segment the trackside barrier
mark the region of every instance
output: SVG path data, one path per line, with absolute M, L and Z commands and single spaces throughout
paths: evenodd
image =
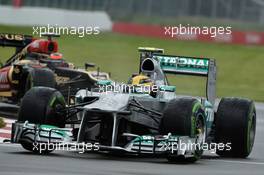
M 0 24 L 22 26 L 46 26 L 47 24 L 52 25 L 62 26 L 69 27 L 88 26 L 95 27 L 99 27 L 101 31 L 111 31 L 112 27 L 112 23 L 110 17 L 106 12 L 102 11 L 78 11 L 58 9 L 53 8 L 33 7 L 26 7 L 14 8 L 11 6 L 0 6 Z

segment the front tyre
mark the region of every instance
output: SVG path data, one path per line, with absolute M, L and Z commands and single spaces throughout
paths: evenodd
M 22 100 L 18 117 L 18 121 L 23 122 L 27 121 L 30 123 L 42 125 L 50 125 L 62 128 L 65 126 L 65 119 L 63 113 L 59 111 L 65 108 L 65 103 L 64 98 L 61 94 L 60 92 L 55 89 L 46 87 L 33 87 L 26 93 Z M 21 144 L 25 149 L 30 151 L 37 152 L 37 150 L 34 150 L 34 146 L 31 140 L 23 140 L 22 139 Z M 43 151 L 47 153 L 50 151 Z
M 164 111 L 162 120 L 160 126 L 160 134 L 165 135 L 169 133 L 173 135 L 194 137 L 198 137 L 197 142 L 200 146 L 204 143 L 205 133 L 205 114 L 201 104 L 197 99 L 191 98 L 180 98 L 178 99 L 174 99 L 169 102 L 166 107 Z M 193 157 L 187 158 L 183 156 L 179 156 L 169 155 L 167 160 L 174 162 L 194 162 L 198 160 L 201 156 L 203 152 L 202 147 L 197 148 L 195 146 L 195 151 Z

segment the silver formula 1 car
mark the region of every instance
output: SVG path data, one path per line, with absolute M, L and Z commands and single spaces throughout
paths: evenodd
M 37 153 L 41 150 L 46 153 L 56 149 L 48 147 L 50 143 L 63 145 L 78 146 L 90 143 L 94 145 L 94 151 L 123 154 L 166 156 L 169 161 L 187 161 L 194 162 L 201 157 L 205 149 L 215 149 L 217 154 L 221 156 L 238 157 L 247 157 L 253 148 L 256 126 L 256 110 L 252 100 L 237 98 L 222 98 L 216 112 L 214 111 L 215 99 L 216 71 L 216 64 L 214 59 L 200 58 L 180 56 L 164 55 L 162 49 L 146 48 L 140 48 L 140 65 L 139 72 L 131 77 L 128 83 L 124 84 L 105 80 L 98 82 L 98 87 L 91 90 L 81 89 L 75 96 L 73 104 L 66 106 L 63 96 L 55 89 L 44 87 L 35 87 L 26 93 L 22 101 L 18 121 L 12 125 L 12 143 L 19 143 L 26 149 Z M 166 73 L 199 76 L 207 78 L 206 89 L 206 97 L 186 97 L 176 96 L 176 86 L 170 86 L 166 77 Z

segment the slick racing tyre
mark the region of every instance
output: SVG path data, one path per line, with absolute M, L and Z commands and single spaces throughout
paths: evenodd
M 65 120 L 64 116 L 62 112 L 58 112 L 65 108 L 65 102 L 64 98 L 61 94 L 60 92 L 55 89 L 46 87 L 33 87 L 26 93 L 22 100 L 18 117 L 18 122 L 23 122 L 28 121 L 29 123 L 38 124 L 43 124 L 50 125 L 62 128 L 65 126 Z M 22 141 L 21 144 L 26 150 L 29 150 L 34 152 L 33 147 L 32 141 Z
M 188 136 L 193 138 L 198 136 L 199 144 L 203 144 L 205 135 L 205 114 L 201 104 L 197 99 L 191 98 L 180 98 L 178 99 L 174 99 L 169 102 L 166 107 L 164 111 L 160 126 L 160 134 L 165 135 L 169 133 L 173 135 L 182 136 Z M 186 158 L 183 156 L 179 156 L 169 155 L 167 160 L 174 162 L 194 162 L 198 160 L 201 156 L 203 152 L 200 146 L 199 148 L 195 148 L 195 151 L 193 157 Z
M 39 86 L 43 86 L 53 88 L 55 88 L 56 84 L 55 78 L 53 72 L 50 70 L 46 68 L 45 69 L 37 68 L 29 71 L 26 76 L 25 81 L 24 93 L 23 95 L 29 90 L 33 87 Z
M 218 155 L 226 157 L 232 157 L 245 158 L 251 153 L 254 142 L 256 130 L 256 110 L 253 101 L 247 99 L 233 98 L 224 98 L 220 101 L 217 112 L 215 124 L 216 128 L 216 133 L 215 137 L 218 144 L 229 144 L 230 147 L 225 149 L 218 149 L 217 152 Z

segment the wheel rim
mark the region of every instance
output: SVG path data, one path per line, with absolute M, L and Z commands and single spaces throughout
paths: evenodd
M 198 143 L 203 143 L 205 136 L 205 132 L 204 123 L 201 118 L 202 118 L 201 114 L 198 118 L 197 116 L 196 125 L 196 131 L 198 138 Z
M 198 158 L 202 155 L 203 150 L 202 148 L 204 143 L 205 137 L 205 129 L 204 125 L 203 116 L 201 113 L 196 119 L 196 130 L 197 138 L 196 143 L 197 145 L 195 147 L 195 155 L 196 153 L 195 157 Z

